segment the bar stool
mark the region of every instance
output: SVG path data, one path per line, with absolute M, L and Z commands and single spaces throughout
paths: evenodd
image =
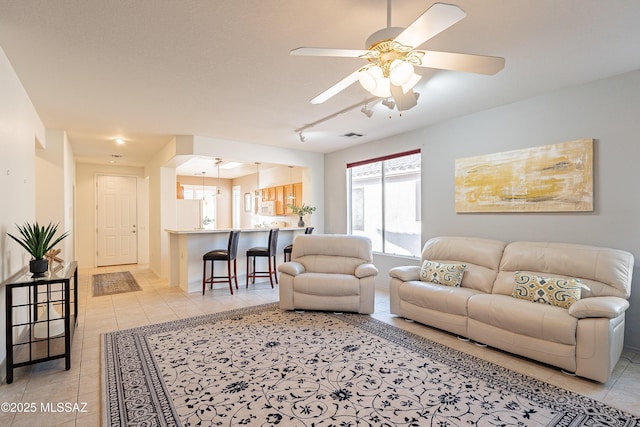
M 252 279 L 252 283 L 255 283 L 255 277 L 269 277 L 270 283 L 272 288 L 274 287 L 273 282 L 273 276 L 277 285 L 278 281 L 276 263 L 276 252 L 279 229 L 275 228 L 270 230 L 267 247 L 253 247 L 247 250 L 246 255 L 247 259 L 246 264 L 246 286 L 248 287 L 250 278 Z M 268 257 L 268 271 L 256 271 L 256 257 Z M 252 270 L 248 267 L 252 264 Z
M 291 256 L 293 245 L 292 243 L 284 248 L 284 252 L 283 256 L 284 262 L 287 262 L 291 260 Z M 304 234 L 312 234 L 314 227 L 306 227 L 304 231 Z
M 209 283 L 213 289 L 213 283 L 223 283 L 228 282 L 231 294 L 233 295 L 232 279 L 235 280 L 236 289 L 238 289 L 237 274 L 236 263 L 237 265 L 237 250 L 240 232 L 240 230 L 231 230 L 229 234 L 228 249 L 217 249 L 207 252 L 203 257 L 203 272 L 202 293 L 205 293 L 206 284 Z M 227 261 L 227 276 L 214 276 L 214 261 Z M 207 280 L 206 275 L 207 260 L 211 262 L 211 275 Z M 232 276 L 231 261 L 233 261 L 233 274 Z M 217 279 L 226 279 L 224 280 L 215 280 Z

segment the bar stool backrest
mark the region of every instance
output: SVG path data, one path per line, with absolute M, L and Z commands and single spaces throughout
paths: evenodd
M 306 227 L 304 233 L 305 234 L 312 234 L 312 233 L 314 229 L 314 227 Z
M 240 233 L 240 230 L 231 230 L 230 232 L 228 246 L 228 252 L 229 260 L 233 260 L 236 259 L 237 255 L 237 251 Z
M 277 243 L 279 231 L 279 229 L 275 228 L 276 229 L 271 229 L 269 234 L 268 251 L 268 256 L 272 257 L 276 256 Z

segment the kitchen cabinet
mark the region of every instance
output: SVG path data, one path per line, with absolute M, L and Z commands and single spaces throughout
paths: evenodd
M 293 215 L 293 213 L 289 207 L 288 204 L 298 205 L 302 205 L 302 183 L 295 183 L 293 184 L 289 184 L 265 188 L 261 189 L 262 197 L 262 202 L 275 202 L 275 215 Z M 288 197 L 292 194 L 294 198 L 293 200 Z
M 286 200 L 285 186 L 277 186 L 276 188 L 275 186 L 276 202 L 276 215 L 284 215 L 286 203 L 287 198 Z

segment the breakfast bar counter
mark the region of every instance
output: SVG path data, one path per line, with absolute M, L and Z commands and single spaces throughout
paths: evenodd
M 169 280 L 170 286 L 179 286 L 186 292 L 202 292 L 203 261 L 202 256 L 208 251 L 227 248 L 230 229 L 199 229 L 177 230 L 165 229 L 169 236 Z M 237 269 L 239 286 L 244 286 L 246 266 L 246 252 L 249 248 L 259 246 L 267 247 L 270 228 L 266 227 L 241 229 L 238 246 Z M 283 263 L 283 248 L 292 243 L 295 235 L 304 233 L 304 228 L 296 227 L 280 227 L 277 248 L 277 264 Z M 226 263 L 216 263 L 216 275 L 226 273 Z M 267 259 L 257 259 L 257 270 L 263 270 L 267 268 Z

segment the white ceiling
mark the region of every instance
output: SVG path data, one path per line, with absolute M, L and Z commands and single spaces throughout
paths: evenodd
M 78 161 L 108 163 L 112 154 L 121 154 L 118 164 L 141 166 L 175 134 L 197 135 L 326 153 L 429 125 L 449 118 L 508 103 L 561 88 L 640 69 L 640 2 L 636 0 L 462 0 L 454 2 L 468 13 L 465 19 L 421 46 L 427 49 L 506 57 L 505 69 L 493 76 L 429 70 L 416 90 L 421 94 L 416 107 L 399 115 L 378 104 L 371 119 L 359 112 L 367 94 L 357 83 L 320 106 L 307 101 L 362 65 L 362 59 L 346 58 L 291 57 L 288 51 L 300 46 L 362 49 L 368 35 L 386 26 L 386 0 L 244 0 L 240 1 L 168 0 L 0 0 L 0 43 L 47 128 L 66 130 Z M 392 26 L 407 26 L 434 2 L 422 0 L 397 0 L 393 5 Z M 293 130 L 333 115 L 354 104 L 355 108 L 308 129 L 304 144 Z M 117 148 L 112 139 L 119 136 L 128 142 Z M 351 131 L 364 135 L 356 139 L 341 136 Z

